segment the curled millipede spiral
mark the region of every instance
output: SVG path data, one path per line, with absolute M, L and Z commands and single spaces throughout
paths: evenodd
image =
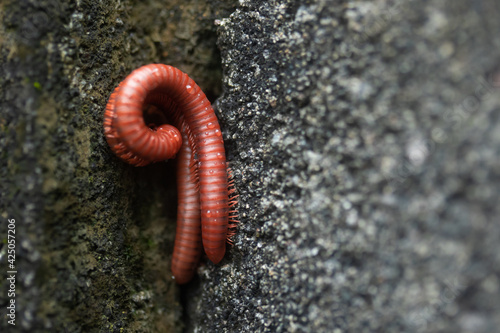
M 193 276 L 201 254 L 202 245 L 207 256 L 213 263 L 218 264 L 224 256 L 228 234 L 229 222 L 234 221 L 234 213 L 235 197 L 229 197 L 234 190 L 228 187 L 228 172 L 222 135 L 218 121 L 209 101 L 195 82 L 179 69 L 164 64 L 149 64 L 133 71 L 112 93 L 107 104 L 104 119 L 104 131 L 108 144 L 116 155 L 126 162 L 136 166 L 142 166 L 154 162 L 177 157 L 178 214 L 177 229 L 172 262 L 172 273 L 179 284 L 188 282 Z M 145 123 L 143 113 L 147 106 L 152 107 L 173 125 L 149 126 Z

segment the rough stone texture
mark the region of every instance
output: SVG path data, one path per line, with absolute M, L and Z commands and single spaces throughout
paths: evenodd
M 181 332 L 183 325 L 179 289 L 171 280 L 169 270 L 175 227 L 175 180 L 171 178 L 172 168 L 164 164 L 134 169 L 113 156 L 103 137 L 102 121 L 105 103 L 112 90 L 131 70 L 148 63 L 159 62 L 172 64 L 189 73 L 213 97 L 220 93 L 222 74 L 213 21 L 229 14 L 233 9 L 230 1 L 183 1 L 155 2 L 107 0 L 103 1 L 24 0 L 0 2 L 0 152 L 0 217 L 0 282 L 0 332 Z M 7 219 L 15 219 L 17 236 L 16 328 L 8 325 L 5 313 L 8 302 L 6 277 L 7 265 Z
M 80 1 L 24 1 L 1 4 L 0 141 L 0 208 L 2 241 L 7 218 L 17 219 L 17 331 L 118 332 L 166 332 L 171 331 L 216 332 L 495 332 L 500 324 L 500 238 L 498 198 L 500 194 L 500 20 L 500 5 L 496 0 L 362 1 L 258 1 L 242 0 L 233 12 L 230 2 Z M 168 281 L 175 202 L 168 165 L 130 168 L 112 156 L 103 138 L 101 124 L 105 101 L 113 87 L 132 69 L 148 62 L 172 63 L 189 73 L 212 97 L 225 92 L 216 102 L 239 195 L 240 224 L 234 243 L 219 266 L 208 263 L 199 269 L 199 278 L 180 290 Z M 223 72 L 221 88 L 213 23 L 216 19 Z M 0 273 L 5 271 L 6 245 L 0 249 Z M 1 284 L 0 307 L 7 305 L 5 286 Z M 0 329 L 10 328 L 2 317 Z
M 193 332 L 494 332 L 500 324 L 500 236 L 498 199 L 500 192 L 500 65 L 499 1 L 241 1 L 238 9 L 228 18 L 219 22 L 219 41 L 224 69 L 224 94 L 218 103 L 239 194 L 241 221 L 235 245 L 220 267 L 209 266 L 201 271 L 201 294 L 191 307 Z

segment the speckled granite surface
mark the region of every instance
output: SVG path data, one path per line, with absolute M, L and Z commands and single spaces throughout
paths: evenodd
M 498 199 L 500 192 L 500 45 L 498 17 L 500 6 L 496 1 L 370 1 L 240 1 L 240 7 L 227 19 L 219 22 L 219 44 L 222 51 L 225 92 L 218 104 L 227 139 L 240 198 L 241 223 L 235 246 L 221 267 L 204 270 L 200 295 L 193 306 L 193 332 L 495 332 L 500 323 L 499 256 L 500 225 Z

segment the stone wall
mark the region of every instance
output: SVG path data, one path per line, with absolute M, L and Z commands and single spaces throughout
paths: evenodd
M 500 20 L 500 6 L 496 0 L 364 1 L 168 1 L 79 1 L 69 4 L 53 0 L 0 3 L 1 22 L 0 117 L 1 236 L 6 235 L 7 219 L 15 218 L 17 235 L 16 330 L 30 332 L 363 332 L 493 332 L 500 323 L 500 235 L 498 198 L 500 194 Z M 239 197 L 240 222 L 234 241 L 221 265 L 203 264 L 194 282 L 181 289 L 171 282 L 169 269 L 175 226 L 175 184 L 171 162 L 136 169 L 121 162 L 110 151 L 102 133 L 102 118 L 107 98 L 114 87 L 134 68 L 151 62 L 170 63 L 189 73 L 215 103 Z M 0 248 L 0 269 L 4 275 L 7 246 Z M 8 304 L 7 292 L 1 291 L 2 308 Z M 0 328 L 13 328 L 2 318 Z

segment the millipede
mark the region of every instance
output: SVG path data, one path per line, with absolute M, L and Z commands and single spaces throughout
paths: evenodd
M 225 256 L 226 244 L 234 233 L 234 225 L 236 221 L 234 186 L 227 165 L 223 139 L 219 123 L 210 103 L 197 84 L 186 74 L 174 67 L 162 64 L 150 64 L 136 69 L 117 86 L 109 98 L 104 115 L 104 131 L 106 139 L 113 152 L 122 160 L 135 166 L 141 166 L 176 157 L 178 200 L 177 226 L 171 268 L 173 276 L 178 284 L 188 283 L 193 276 L 201 256 L 202 247 L 209 260 L 216 264 Z M 145 124 L 145 113 L 155 114 L 162 124 Z

